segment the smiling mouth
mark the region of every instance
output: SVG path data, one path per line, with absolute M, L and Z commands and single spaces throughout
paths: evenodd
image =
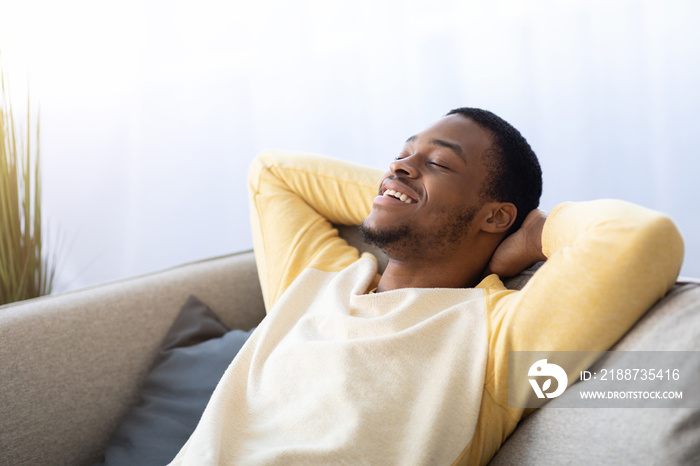
M 392 197 L 397 199 L 408 204 L 411 204 L 416 201 L 411 198 L 407 195 L 398 191 L 390 190 L 392 189 L 388 189 L 384 191 L 382 195 L 388 197 Z

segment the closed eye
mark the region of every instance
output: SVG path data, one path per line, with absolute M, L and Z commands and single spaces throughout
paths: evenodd
M 432 161 L 431 161 L 427 164 L 433 165 L 445 170 L 450 170 L 449 167 L 442 165 Z

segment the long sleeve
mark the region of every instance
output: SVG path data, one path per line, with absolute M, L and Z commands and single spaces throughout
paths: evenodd
M 622 201 L 601 200 L 587 202 L 561 204 L 551 211 L 545 224 L 542 238 L 543 250 L 548 259 L 521 291 L 506 290 L 495 275 L 488 276 L 479 286 L 486 292 L 486 317 L 489 351 L 484 390 L 479 419 L 472 442 L 459 459 L 458 464 L 486 464 L 513 430 L 524 413 L 524 408 L 509 407 L 509 388 L 514 391 L 516 398 L 521 400 L 532 396 L 533 391 L 527 380 L 508 380 L 510 351 L 573 352 L 607 351 L 659 299 L 672 287 L 679 272 L 683 257 L 683 241 L 676 227 L 669 218 L 657 212 Z M 568 353 L 569 384 L 576 376 L 573 366 L 586 367 L 593 361 L 581 359 L 584 353 Z
M 376 195 L 382 171 L 322 156 L 276 151 L 267 151 L 254 158 L 249 173 L 249 193 L 251 205 L 251 222 L 257 266 L 266 307 L 268 311 L 299 274 L 307 267 L 315 267 L 327 271 L 339 270 L 358 259 L 360 253 L 341 238 L 331 224 L 359 225 L 369 213 L 373 199 Z
M 669 218 L 657 212 L 622 201 L 600 200 L 580 203 L 564 203 L 552 210 L 545 224 L 542 238 L 544 254 L 549 258 L 521 291 L 497 290 L 486 288 L 490 362 L 487 369 L 485 395 L 503 410 L 494 412 L 489 421 L 481 425 L 483 438 L 496 443 L 484 448 L 492 454 L 514 427 L 524 410 L 508 408 L 508 389 L 518 390 L 524 396 L 531 396 L 531 388 L 526 380 L 508 381 L 509 351 L 571 352 L 608 350 L 659 299 L 672 287 L 681 267 L 684 248 L 680 233 Z M 490 431 L 504 432 L 500 441 L 486 434 Z M 583 369 L 593 361 L 575 360 Z M 572 372 L 568 375 L 570 384 L 576 374 Z
M 648 308 L 671 288 L 679 272 L 683 256 L 683 241 L 676 227 L 669 218 L 657 212 L 622 201 L 602 200 L 589 202 L 560 204 L 550 213 L 543 231 L 543 250 L 548 259 L 527 285 L 518 293 L 491 296 L 493 303 L 492 321 L 494 325 L 491 344 L 503 350 L 536 351 L 589 351 L 606 350 L 620 338 Z

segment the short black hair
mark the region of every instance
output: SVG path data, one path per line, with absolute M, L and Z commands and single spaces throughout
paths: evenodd
M 492 134 L 493 143 L 484 156 L 484 161 L 487 165 L 489 172 L 481 189 L 481 197 L 486 200 L 494 200 L 500 202 L 511 202 L 516 206 L 517 210 L 516 220 L 508 232 L 509 234 L 517 230 L 522 224 L 526 216 L 534 209 L 538 207 L 542 189 L 542 172 L 537 156 L 521 133 L 506 121 L 489 111 L 477 108 L 462 107 L 451 110 L 446 116 L 457 114 L 470 119 Z

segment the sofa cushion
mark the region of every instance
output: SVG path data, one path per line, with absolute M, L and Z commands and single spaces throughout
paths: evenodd
M 122 423 L 105 451 L 105 465 L 144 465 L 165 464 L 172 460 L 194 430 L 215 387 L 225 371 L 252 331 L 230 330 L 221 321 L 212 310 L 194 296 L 190 296 L 165 337 L 157 357 L 140 393 L 141 402 L 133 409 Z
M 558 406 L 570 404 L 569 396 L 578 396 L 577 390 L 567 390 L 563 395 L 555 399 L 523 420 L 492 461 L 491 465 L 618 464 L 700 464 L 700 408 L 563 408 Z M 700 351 L 700 284 L 676 284 L 665 298 L 658 302 L 612 349 L 622 351 Z M 700 357 L 692 357 L 683 362 L 682 374 L 700 374 Z M 673 389 L 696 394 L 697 387 L 693 377 L 682 378 Z

